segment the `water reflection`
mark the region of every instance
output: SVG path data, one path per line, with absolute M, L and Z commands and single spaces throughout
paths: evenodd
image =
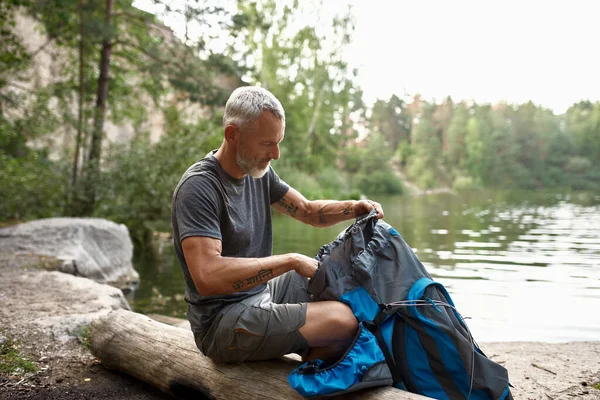
M 430 273 L 448 288 L 460 312 L 470 319 L 468 323 L 477 341 L 537 340 L 541 341 L 600 340 L 600 255 L 600 196 L 585 193 L 571 194 L 520 192 L 474 192 L 459 195 L 443 194 L 414 197 L 376 198 L 384 207 L 386 221 L 396 228 L 413 248 Z M 134 294 L 135 307 L 144 312 L 156 312 L 184 316 L 186 309 L 182 296 L 185 285 L 171 246 L 167 246 L 157 262 L 137 260 L 136 266 L 141 275 L 141 288 Z M 324 229 L 316 229 L 277 215 L 274 219 L 274 253 L 299 252 L 309 255 L 316 254 L 320 246 L 333 240 L 343 228 L 344 224 Z

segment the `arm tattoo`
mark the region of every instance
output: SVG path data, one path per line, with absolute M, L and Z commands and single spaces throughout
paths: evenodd
M 299 208 L 292 203 L 287 203 L 283 197 L 282 199 L 278 201 L 279 206 L 285 209 L 286 212 L 293 217 L 295 217 L 297 213 L 298 209 Z
M 273 276 L 272 269 L 264 269 L 259 271 L 257 275 L 245 279 L 245 282 L 240 280 L 234 282 L 233 287 L 234 289 L 239 290 L 245 286 L 249 286 L 263 281 L 264 280 L 270 280 Z
M 241 281 L 239 280 L 235 282 L 234 282 L 232 286 L 233 286 L 233 288 L 237 290 L 241 289 L 244 285 L 245 284 Z
M 319 222 L 321 224 L 325 224 L 325 216 L 323 210 L 324 207 L 322 207 L 318 210 Z
M 351 212 L 351 207 L 346 207 L 343 211 L 343 215 L 349 215 Z

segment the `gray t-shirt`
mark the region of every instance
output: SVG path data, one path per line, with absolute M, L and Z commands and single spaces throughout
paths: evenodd
M 198 292 L 192 279 L 183 254 L 181 243 L 185 238 L 192 236 L 211 237 L 222 241 L 222 257 L 266 257 L 272 255 L 272 230 L 270 205 L 280 200 L 287 193 L 289 186 L 281 180 L 272 168 L 261 178 L 246 176 L 241 179 L 235 179 L 226 172 L 213 155 L 215 150 L 190 167 L 184 174 L 174 192 L 172 203 L 172 225 L 175 250 L 183 271 L 186 283 L 185 299 L 189 306 L 188 317 L 195 333 L 203 333 L 207 330 L 215 313 L 228 304 L 242 300 L 265 289 L 266 283 L 255 287 L 249 290 L 227 295 L 204 296 Z

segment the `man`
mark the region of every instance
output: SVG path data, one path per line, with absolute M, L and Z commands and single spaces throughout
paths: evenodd
M 296 353 L 308 359 L 319 358 L 330 361 L 341 356 L 355 335 L 359 325 L 350 308 L 341 302 L 333 301 L 308 303 L 307 284 L 318 268 L 316 259 L 299 254 L 271 255 L 272 245 L 271 207 L 300 221 L 319 227 L 329 226 L 377 209 L 379 219 L 383 217 L 381 206 L 374 201 L 310 201 L 281 180 L 270 166 L 270 161 L 280 157 L 279 143 L 284 139 L 285 117 L 282 105 L 269 91 L 258 87 L 242 87 L 235 90 L 227 101 L 223 120 L 225 136 L 220 148 L 191 166 L 182 177 L 173 195 L 172 216 L 175 249 L 185 276 L 189 319 L 198 348 L 206 355 L 218 362 L 234 362 L 275 358 L 288 353 Z

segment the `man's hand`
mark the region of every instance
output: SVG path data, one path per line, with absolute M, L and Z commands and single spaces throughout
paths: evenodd
M 294 262 L 295 260 L 294 270 L 300 275 L 309 278 L 313 277 L 319 265 L 317 260 L 301 254 L 294 254 Z
M 360 200 L 355 204 L 354 209 L 355 216 L 358 217 L 371 211 L 375 209 L 377 212 L 377 219 L 383 219 L 384 215 L 381 204 L 371 200 Z

